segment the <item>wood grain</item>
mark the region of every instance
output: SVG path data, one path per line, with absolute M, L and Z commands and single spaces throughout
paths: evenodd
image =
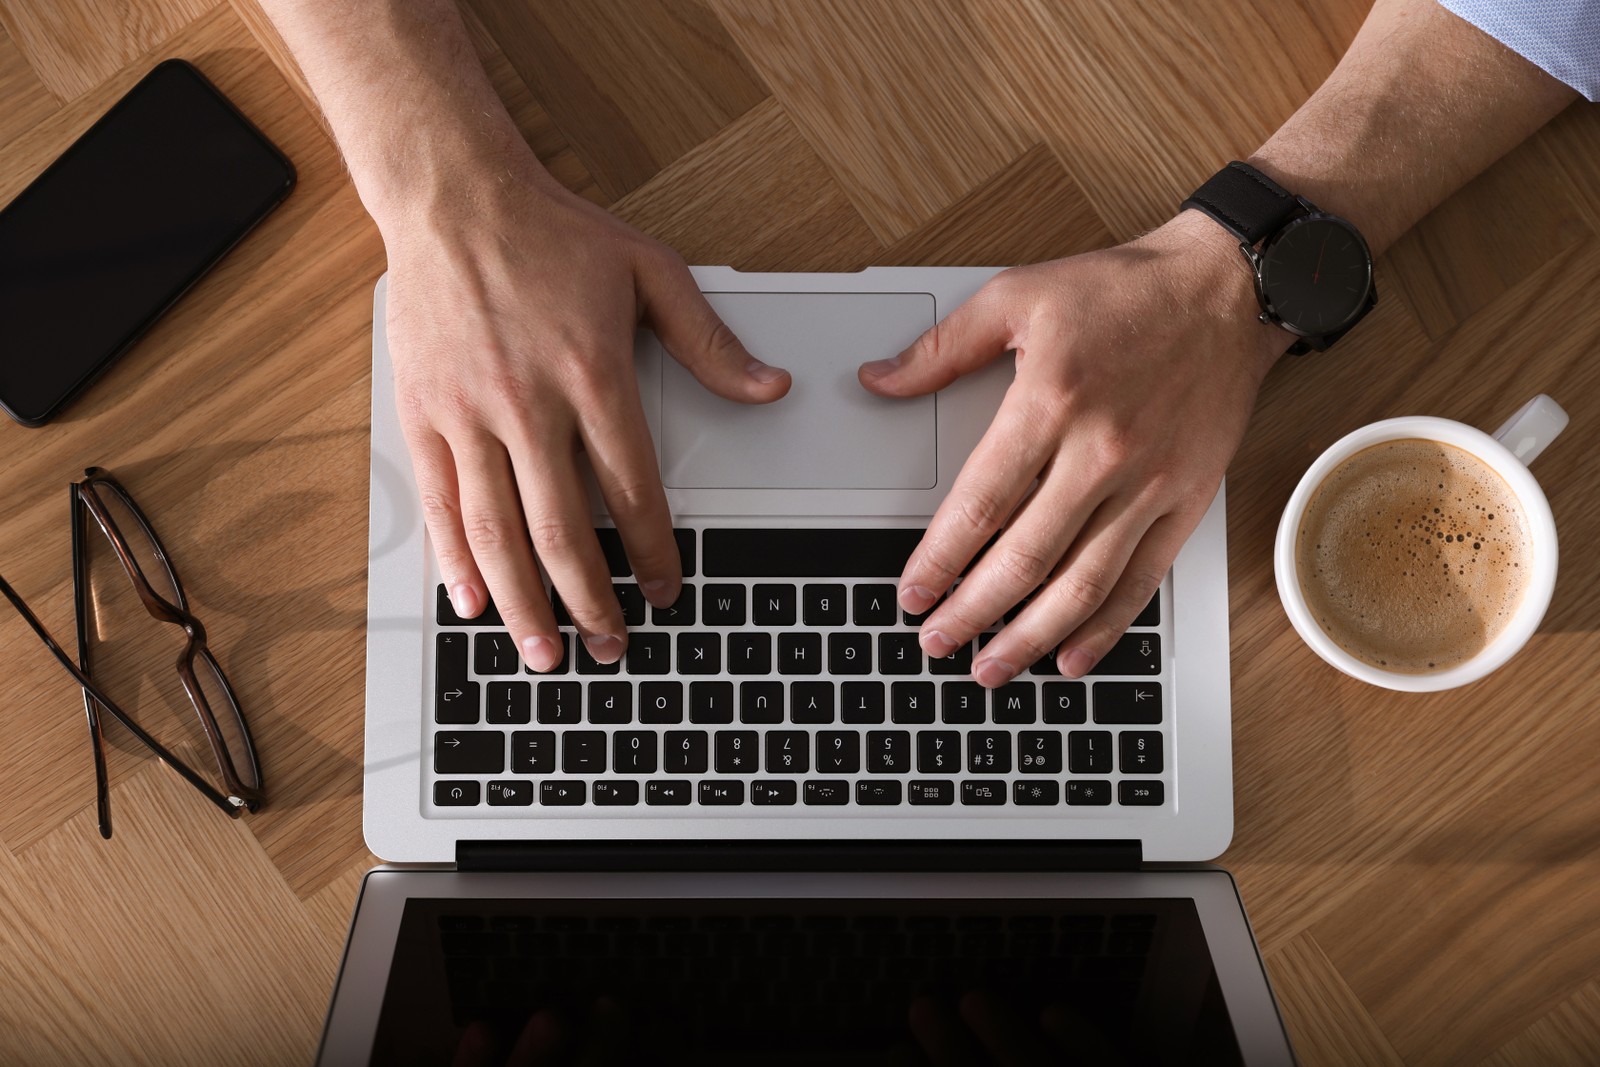
M 1282 362 L 1268 378 L 1228 481 L 1236 832 L 1223 863 L 1235 874 L 1305 1064 L 1572 1064 L 1600 1062 L 1600 725 L 1594 669 L 1600 646 L 1600 488 L 1592 461 L 1600 444 L 1600 107 L 1574 107 L 1431 215 L 1379 263 L 1381 304 L 1331 355 Z M 367 854 L 359 831 L 370 305 L 383 250 L 285 52 L 251 0 L 0 0 L 0 200 L 8 200 L 157 60 L 191 58 L 294 158 L 301 180 L 293 195 L 60 420 L 41 431 L 0 424 L 0 568 L 59 635 L 71 633 L 71 589 L 64 484 L 90 462 L 113 466 L 154 516 L 256 728 L 272 798 L 264 811 L 231 823 L 114 729 L 109 743 L 116 838 L 102 843 L 93 830 L 92 776 L 79 696 L 16 620 L 0 617 L 0 1063 L 305 1063 L 313 1048 Z M 700 260 L 757 269 L 852 269 L 876 263 L 1011 264 L 1088 251 L 1154 226 L 1218 162 L 1252 149 L 1329 70 L 1365 15 L 1362 0 L 1055 3 L 1051 0 L 782 3 L 469 0 L 465 14 L 478 53 L 521 132 L 562 182 Z M 1375 691 L 1327 669 L 1293 634 L 1277 600 L 1269 555 L 1279 512 L 1311 458 L 1353 426 L 1395 414 L 1432 413 L 1491 428 L 1540 390 L 1569 409 L 1573 424 L 1536 464 L 1565 547 L 1555 602 L 1527 650 L 1497 675 L 1450 695 L 1410 696 Z M 142 717 L 177 716 L 166 634 L 105 625 L 105 655 Z

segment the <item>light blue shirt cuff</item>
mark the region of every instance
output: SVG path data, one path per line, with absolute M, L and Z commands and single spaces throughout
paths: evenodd
M 1592 101 L 1600 100 L 1600 0 L 1439 0 L 1442 6 L 1467 21 Z

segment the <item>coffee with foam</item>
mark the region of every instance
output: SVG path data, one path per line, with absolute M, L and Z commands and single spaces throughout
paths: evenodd
M 1515 614 L 1532 571 L 1529 523 L 1513 491 L 1493 469 L 1462 449 L 1436 441 L 1412 438 L 1379 443 L 1349 457 L 1329 474 L 1310 496 L 1297 533 L 1295 569 L 1308 608 L 1329 639 L 1370 666 L 1405 673 L 1426 673 L 1447 669 L 1474 657 L 1495 638 Z

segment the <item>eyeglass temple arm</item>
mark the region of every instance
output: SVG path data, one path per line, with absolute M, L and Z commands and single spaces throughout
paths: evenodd
M 84 527 L 86 512 L 78 486 L 74 483 L 69 486 L 71 514 L 71 539 L 73 564 L 75 621 L 78 665 L 86 677 L 89 672 L 87 630 L 87 549 Z M 88 728 L 90 732 L 96 785 L 96 802 L 98 826 L 101 837 L 108 839 L 112 836 L 108 776 L 105 759 L 103 733 L 95 699 L 85 688 L 82 692 Z

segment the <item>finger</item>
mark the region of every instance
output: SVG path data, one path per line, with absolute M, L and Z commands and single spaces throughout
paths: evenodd
M 566 1041 L 564 1029 L 561 1021 L 555 1012 L 549 1009 L 541 1009 L 530 1016 L 506 1061 L 507 1067 L 539 1067 L 555 1063 Z
M 583 442 L 608 510 L 618 530 L 641 592 L 652 604 L 664 608 L 675 602 L 682 586 L 682 565 L 673 535 L 672 524 L 652 441 L 636 389 L 619 390 L 611 400 L 614 410 L 599 414 L 582 429 Z
M 595 533 L 588 494 L 571 448 L 549 438 L 536 442 L 529 436 L 512 447 L 517 486 L 533 551 L 550 578 L 591 656 L 604 664 L 619 660 L 626 646 L 626 630 L 607 564 Z
M 711 392 L 726 399 L 747 403 L 771 403 L 786 394 L 792 382 L 787 371 L 769 365 L 752 356 L 706 301 L 687 267 L 674 255 L 666 252 L 660 259 L 641 266 L 636 275 L 645 316 L 668 352 Z
M 958 1006 L 960 1016 L 997 1064 L 1007 1067 L 1032 1067 L 1059 1062 L 1059 1057 L 1051 1053 L 1038 1033 L 1031 1030 L 1027 1022 L 982 990 L 973 990 L 963 995 Z
M 462 522 L 473 557 L 485 577 L 502 619 L 529 666 L 541 671 L 554 667 L 562 659 L 553 613 L 540 578 L 521 511 L 517 506 L 517 484 L 503 445 L 484 430 L 465 430 L 451 444 L 461 491 Z
M 982 1062 L 982 1057 L 967 1029 L 961 1025 L 954 1012 L 927 994 L 917 994 L 908 1007 L 907 1020 L 910 1031 L 929 1061 L 938 1067 L 961 1067 Z
M 1065 636 L 1076 629 L 1104 605 L 1130 563 L 1133 552 L 1150 527 L 1150 520 L 1129 503 L 1111 497 L 1100 504 L 1083 528 L 1055 572 L 1021 613 L 995 636 L 973 662 L 973 677 L 986 686 L 1004 685 L 1021 670 L 1052 653 Z M 1137 610 L 1128 616 L 1130 622 Z
M 1075 678 L 1087 673 L 1110 649 L 1149 602 L 1193 529 L 1198 524 L 1201 514 L 1185 515 L 1172 513 L 1162 517 L 1150 526 L 1131 555 L 1103 605 L 1064 637 L 1057 658 L 1058 667 L 1064 675 Z
M 631 1032 L 629 1013 L 619 1004 L 607 996 L 600 996 L 591 1006 L 588 1016 L 588 1039 L 585 1048 L 578 1061 L 579 1067 L 609 1067 L 623 1062 Z
M 919 643 L 931 658 L 946 656 L 1000 619 L 1004 613 L 1038 589 L 1053 573 L 1105 494 L 1097 479 L 1069 463 L 1054 463 L 1042 475 L 1041 484 L 1015 511 L 1006 528 L 923 625 Z M 991 665 L 992 678 L 978 678 L 983 685 L 998 685 L 1010 680 Z
M 430 428 L 420 427 L 406 434 L 426 526 L 442 577 L 456 615 L 466 619 L 477 617 L 487 604 L 486 584 L 473 556 L 463 525 L 455 460 L 445 439 Z
M 959 377 L 985 365 L 1011 347 L 1015 333 L 1001 287 L 992 282 L 921 335 L 911 346 L 891 358 L 862 363 L 857 375 L 864 388 L 881 395 L 901 397 L 919 395 L 944 388 Z
M 465 1026 L 451 1061 L 451 1067 L 493 1067 L 497 1043 L 489 1024 L 481 1020 L 474 1020 Z
M 1051 434 L 1040 431 L 1041 418 L 1035 406 L 1014 384 L 989 429 L 966 461 L 903 570 L 897 595 L 904 610 L 913 615 L 925 612 L 952 583 L 1012 513 L 1047 460 L 1052 447 Z

